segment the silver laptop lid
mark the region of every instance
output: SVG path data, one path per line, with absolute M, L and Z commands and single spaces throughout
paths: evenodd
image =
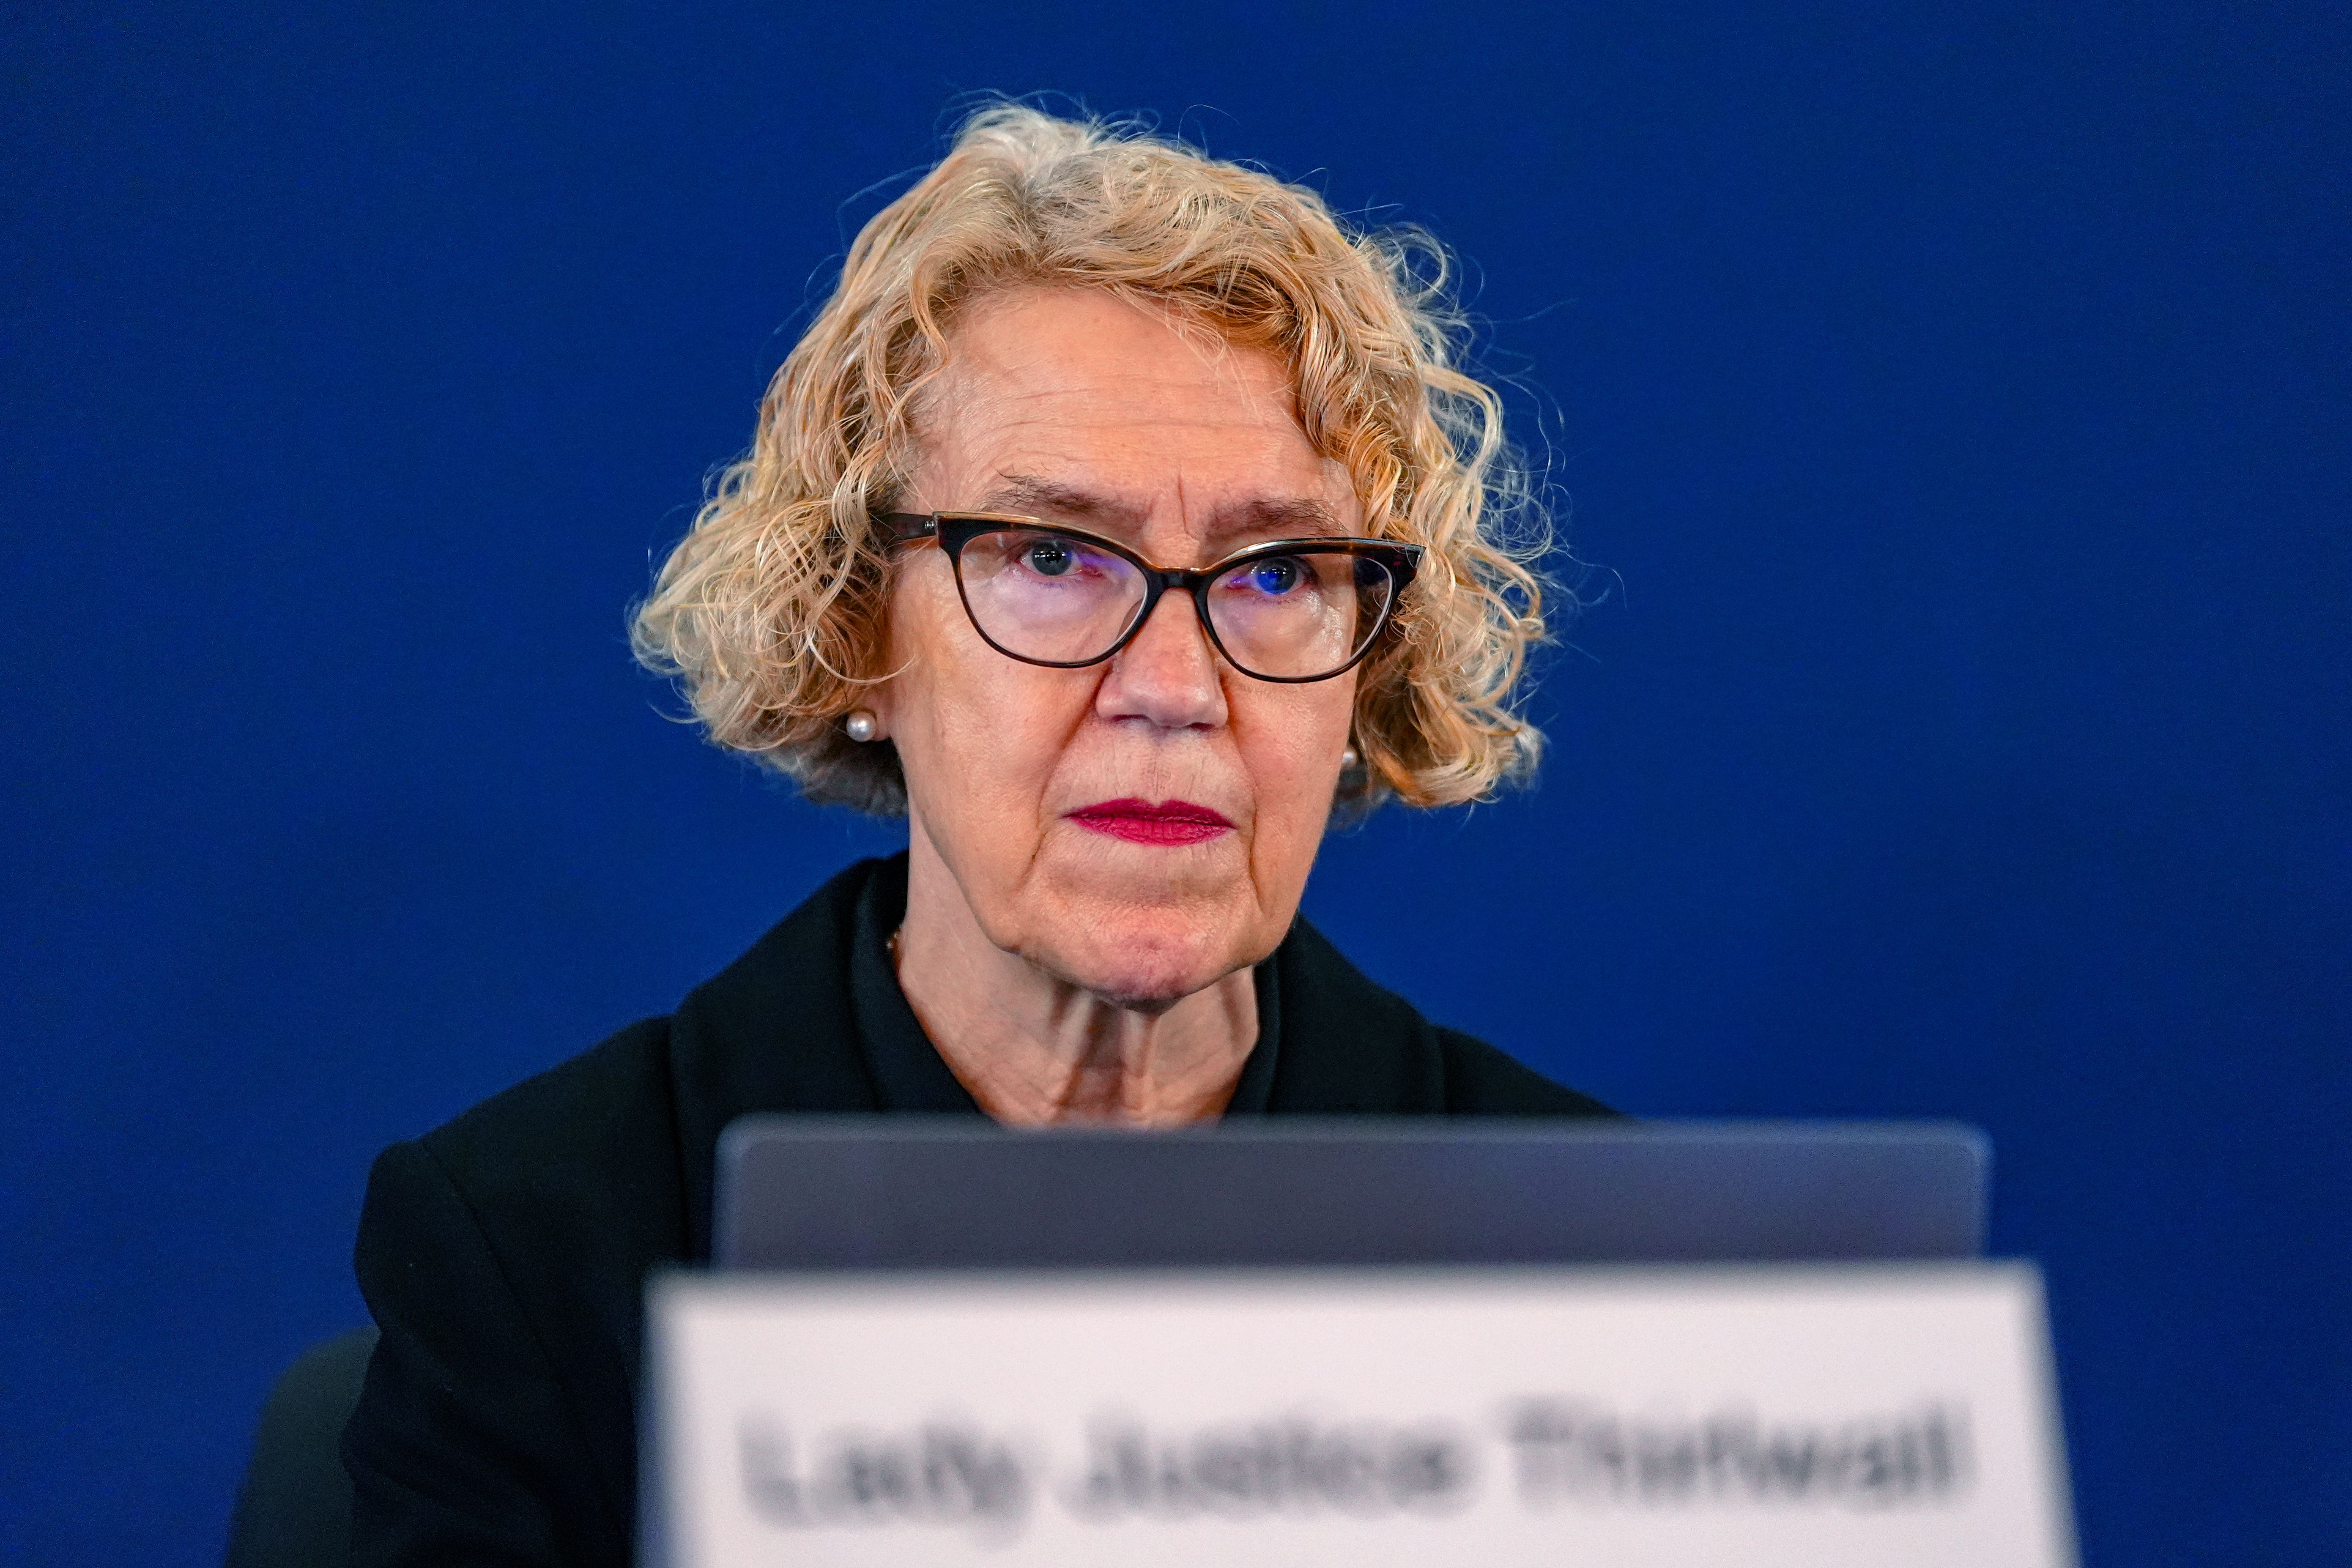
M 1979 1256 L 1984 1238 L 1990 1150 L 1982 1133 L 1956 1123 L 1694 1123 L 1265 1118 L 1168 1132 L 1087 1130 L 1015 1131 L 966 1117 L 759 1115 L 733 1122 L 719 1142 L 713 1259 L 721 1267 L 757 1269 L 1706 1262 L 1949 1258 Z

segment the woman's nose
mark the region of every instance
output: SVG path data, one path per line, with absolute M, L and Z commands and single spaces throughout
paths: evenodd
M 1107 719 L 1142 718 L 1160 727 L 1171 729 L 1222 725 L 1228 716 L 1217 654 L 1211 646 L 1192 599 L 1180 591 L 1166 594 L 1133 640 L 1115 657 L 1097 693 L 1097 710 Z

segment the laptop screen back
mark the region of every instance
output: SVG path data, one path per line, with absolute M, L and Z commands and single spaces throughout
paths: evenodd
M 1266 1119 L 1164 1133 L 1092 1130 L 1014 1131 L 966 1118 L 770 1116 L 746 1117 L 727 1129 L 719 1147 L 713 1258 L 722 1268 L 785 1269 L 1818 1261 L 1972 1258 L 1983 1250 L 1989 1152 L 1981 1133 L 1956 1124 L 1707 1124 Z

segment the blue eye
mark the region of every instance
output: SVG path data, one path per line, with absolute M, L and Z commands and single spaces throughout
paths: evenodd
M 1287 594 L 1299 586 L 1304 575 L 1300 563 L 1286 557 L 1260 562 L 1248 569 L 1248 584 L 1255 591 L 1273 597 Z

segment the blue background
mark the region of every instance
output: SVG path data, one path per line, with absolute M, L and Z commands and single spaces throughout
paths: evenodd
M 1065 89 L 1319 184 L 1342 209 L 1429 222 L 1472 260 L 1470 296 L 1605 597 L 1543 663 L 1537 707 L 1557 742 L 1540 788 L 1496 806 L 1420 818 L 1394 810 L 1328 847 L 1307 908 L 1371 973 L 1569 1081 L 1645 1115 L 1953 1115 L 1983 1123 L 2000 1151 L 1995 1244 L 2048 1267 L 2085 1552 L 2091 1564 L 2352 1562 L 2347 1043 L 2352 1037 L 2352 848 L 2346 655 L 2347 31 L 2341 6 L 1751 4 L 1395 6 L 671 8 L 593 0 L 556 8 L 17 5 L 6 19 L 0 125 L 6 945 L 0 1080 L 0 1550 L 10 1561 L 157 1565 L 212 1561 L 263 1391 L 301 1346 L 360 1320 L 346 1248 L 372 1152 L 673 1001 L 888 828 L 803 806 L 676 726 L 625 653 L 622 610 L 686 521 L 703 472 L 744 443 L 758 395 L 885 179 L 934 158 L 960 93 Z

